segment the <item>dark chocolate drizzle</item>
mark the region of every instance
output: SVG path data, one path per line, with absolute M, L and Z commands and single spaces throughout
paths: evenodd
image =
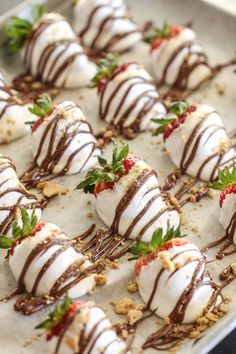
M 236 211 L 235 211 L 231 219 L 229 224 L 223 237 L 206 245 L 202 250 L 204 252 L 209 249 L 219 245 L 224 242 L 224 243 L 217 252 L 216 254 L 216 258 L 221 259 L 226 256 L 236 253 L 236 248 L 233 241 L 234 235 L 236 228 Z M 232 248 L 230 250 L 226 251 L 228 248 Z

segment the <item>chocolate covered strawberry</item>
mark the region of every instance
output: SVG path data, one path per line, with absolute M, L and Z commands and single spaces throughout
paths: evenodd
M 96 52 L 124 52 L 129 50 L 142 40 L 142 36 L 141 32 L 131 18 L 127 7 L 123 2 L 123 0 L 81 0 L 79 1 L 75 1 L 73 12 L 74 12 L 74 28 L 82 42 L 82 44 Z
M 47 330 L 47 340 L 54 339 L 54 348 L 53 352 L 56 354 L 70 354 L 85 353 L 96 354 L 100 353 L 115 354 L 126 354 L 130 353 L 126 345 L 117 335 L 111 323 L 102 309 L 98 307 L 92 302 L 87 302 L 79 301 L 73 302 L 70 298 L 66 297 L 63 303 L 54 310 L 45 321 L 35 328 Z
M 153 311 L 159 316 L 164 319 L 169 318 L 170 323 L 180 324 L 181 323 L 191 323 L 201 316 L 204 310 L 212 308 L 221 302 L 221 297 L 217 295 L 217 289 L 206 268 L 206 258 L 200 251 L 198 247 L 185 238 L 180 238 L 180 233 L 179 229 L 168 228 L 166 235 L 162 229 L 158 229 L 154 232 L 150 243 L 139 241 L 130 251 L 137 259 L 135 266 L 135 274 L 140 294 L 149 309 Z
M 35 213 L 39 219 L 41 216 L 41 205 L 37 199 L 32 193 L 28 192 L 25 188 L 20 182 L 17 175 L 15 166 L 12 161 L 8 156 L 0 154 L 0 234 L 5 234 L 11 237 L 13 223 L 16 221 L 21 222 L 20 213 L 20 208 L 25 208 L 29 214 L 32 214 L 33 209 L 35 209 Z
M 90 169 L 97 161 L 96 156 L 100 154 L 96 139 L 93 134 L 91 126 L 86 120 L 84 115 L 80 107 L 72 101 L 66 101 L 53 105 L 49 96 L 45 94 L 29 109 L 33 112 L 40 118 L 32 127 L 32 136 L 33 154 L 35 159 L 35 163 L 45 172 L 49 174 L 57 174 L 61 175 L 78 173 Z
M 156 131 L 156 135 L 163 133 L 165 144 L 171 158 L 177 167 L 191 176 L 208 181 L 214 181 L 217 177 L 218 169 L 227 166 L 232 166 L 236 158 L 235 151 L 230 140 L 227 135 L 222 121 L 220 116 L 213 107 L 205 104 L 189 105 L 184 102 L 175 102 L 170 107 L 170 113 L 166 119 L 158 119 L 154 120 L 161 126 Z
M 8 249 L 9 263 L 12 272 L 18 284 L 15 293 L 20 294 L 26 292 L 32 296 L 43 297 L 46 295 L 56 299 L 68 292 L 73 297 L 79 297 L 84 295 L 95 286 L 94 275 L 96 269 L 85 256 L 76 251 L 73 245 L 73 240 L 69 239 L 56 225 L 48 223 L 42 223 L 38 224 L 36 215 L 34 211 L 30 217 L 25 209 L 21 209 L 21 225 L 16 222 L 13 225 L 12 238 L 8 238 L 4 235 L 0 235 L 0 248 Z M 25 313 L 27 314 L 27 307 Z
M 129 146 L 123 142 L 120 150 L 115 142 L 113 142 L 113 151 L 112 160 L 109 164 L 103 157 L 98 157 L 100 168 L 89 171 L 82 182 L 78 185 L 77 189 L 82 189 L 87 193 L 93 193 L 96 198 L 96 209 L 98 214 L 106 225 L 116 233 L 120 234 L 126 238 L 150 240 L 153 232 L 157 227 L 162 227 L 165 231 L 168 223 L 176 229 L 180 221 L 178 212 L 166 201 L 162 197 L 159 186 L 156 172 L 143 161 L 129 153 Z
M 10 25 L 6 30 L 8 48 L 11 52 L 15 52 L 19 50 L 23 47 L 23 57 L 25 66 L 31 75 L 44 83 L 51 86 L 71 88 L 84 86 L 87 85 L 96 72 L 96 65 L 90 61 L 80 44 L 78 39 L 72 28 L 65 18 L 60 15 L 55 13 L 43 14 L 44 10 L 43 5 L 38 5 L 33 8 L 33 22 L 17 17 L 13 17 Z
M 207 56 L 202 46 L 193 30 L 184 26 L 174 25 L 170 25 L 165 22 L 162 29 L 156 28 L 153 33 L 144 40 L 150 44 L 150 62 L 151 70 L 156 80 L 159 84 L 164 84 L 181 89 L 195 89 L 212 76 L 212 70 L 208 62 Z
M 28 110 L 30 103 L 26 98 L 21 96 L 18 92 L 9 87 L 5 81 L 2 75 L 0 73 L 0 144 L 8 143 L 22 137 L 30 132 L 30 127 L 25 124 L 28 121 L 34 121 L 38 118 Z
M 226 232 L 227 237 L 231 241 L 236 245 L 236 164 L 230 169 L 226 167 L 222 170 L 219 170 L 218 175 L 218 181 L 217 181 L 211 185 L 212 188 L 221 191 L 220 196 L 220 200 L 219 202 L 221 210 L 220 215 L 220 221 Z
M 98 95 L 100 96 L 99 111 L 100 118 L 108 123 L 124 132 L 130 129 L 135 132 L 143 131 L 155 127 L 151 119 L 165 116 L 166 111 L 165 107 L 161 101 L 158 92 L 149 75 L 142 65 L 134 62 L 130 62 L 122 64 L 118 64 L 118 57 L 109 54 L 105 59 L 100 60 L 98 64 L 99 68 L 97 74 L 92 81 L 94 85 L 98 87 Z

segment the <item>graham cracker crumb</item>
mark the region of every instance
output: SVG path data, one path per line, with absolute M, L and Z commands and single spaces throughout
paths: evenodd
M 132 309 L 128 311 L 127 315 L 128 323 L 132 325 L 133 324 L 135 323 L 142 318 L 143 314 L 144 313 L 140 310 Z
M 39 189 L 42 189 L 44 196 L 46 196 L 48 198 L 58 195 L 61 191 L 61 187 L 60 185 L 55 183 L 43 182 L 44 183 L 40 183 L 38 186 Z
M 135 304 L 132 299 L 128 298 L 129 297 L 124 297 L 123 299 L 118 302 L 114 304 L 114 309 L 117 314 L 127 314 L 130 310 L 135 308 Z
M 173 271 L 175 268 L 173 263 L 170 259 L 170 256 L 168 252 L 166 251 L 162 251 L 161 253 L 160 251 L 158 255 L 164 269 L 166 269 L 170 271 Z
M 88 218 L 92 218 L 93 217 L 93 213 L 90 211 L 86 213 L 86 215 Z
M 122 330 L 121 333 L 121 337 L 122 335 L 123 339 L 127 339 L 128 337 L 128 331 L 126 330 Z
M 236 274 L 236 261 L 232 263 L 231 264 L 230 266 L 233 273 L 234 274 Z
M 105 275 L 103 274 L 96 274 L 94 278 L 97 285 L 102 286 L 100 285 L 105 285 L 107 283 L 107 279 Z
M 127 286 L 128 291 L 134 293 L 138 291 L 138 287 L 136 281 L 134 280 L 130 280 L 128 284 L 128 288 Z

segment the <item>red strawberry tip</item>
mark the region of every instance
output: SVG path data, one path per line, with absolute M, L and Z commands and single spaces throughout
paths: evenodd
M 147 265 L 158 257 L 159 252 L 166 251 L 171 248 L 173 247 L 177 247 L 185 245 L 190 243 L 190 241 L 184 238 L 175 238 L 167 242 L 151 253 L 138 259 L 135 264 L 135 274 L 137 277 L 140 273 L 143 267 Z

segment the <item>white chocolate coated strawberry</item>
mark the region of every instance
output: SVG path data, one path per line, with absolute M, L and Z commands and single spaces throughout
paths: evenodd
M 161 101 L 157 90 L 152 81 L 150 76 L 141 64 L 134 63 L 128 64 L 124 64 L 125 68 L 118 73 L 110 80 L 108 80 L 100 97 L 100 118 L 111 124 L 122 128 L 122 129 L 130 127 L 137 131 L 142 131 L 154 128 L 157 126 L 151 119 L 158 118 L 162 118 L 166 113 L 165 107 Z
M 38 220 L 41 216 L 41 210 L 40 205 L 35 196 L 27 191 L 23 185 L 20 182 L 16 173 L 16 169 L 13 163 L 10 158 L 5 155 L 0 155 L 0 233 L 10 236 L 12 235 L 12 225 L 14 221 L 18 221 L 21 226 L 21 217 L 20 208 L 25 208 L 30 216 L 34 208 Z
M 150 241 L 153 233 L 156 229 L 160 227 L 166 230 L 169 221 L 170 227 L 178 228 L 180 220 L 178 212 L 166 204 L 161 195 L 156 175 L 150 167 L 140 160 L 136 162 L 127 175 L 125 175 L 114 184 L 113 188 L 104 190 L 97 194 L 96 207 L 98 214 L 106 225 L 113 228 L 117 233 L 131 239 L 141 238 L 146 241 Z
M 25 123 L 34 121 L 37 119 L 35 115 L 31 113 L 28 109 L 30 105 L 25 99 L 19 97 L 19 93 L 10 88 L 5 81 L 2 75 L 0 73 L 0 143 L 8 143 L 22 137 L 30 132 L 30 126 Z
M 38 77 L 41 81 L 56 87 L 74 88 L 88 85 L 90 81 L 96 73 L 96 65 L 91 61 L 89 59 L 85 53 L 69 23 L 59 14 L 51 13 L 44 15 L 38 23 L 34 25 L 32 34 L 29 37 L 25 45 L 24 52 L 24 57 L 25 65 L 32 75 Z
M 122 0 L 79 0 L 74 7 L 74 25 L 75 29 L 85 46 L 98 51 L 117 52 L 124 52 L 130 49 L 142 40 L 142 35 L 137 25 L 133 22 L 129 16 L 127 7 Z
M 171 158 L 175 165 L 191 176 L 207 181 L 212 181 L 217 178 L 218 169 L 227 166 L 232 166 L 233 162 L 236 158 L 236 155 L 231 143 L 227 135 L 221 118 L 214 108 L 205 104 L 199 104 L 194 112 L 188 113 L 185 122 L 179 125 L 179 127 L 173 130 L 169 137 L 166 139 L 165 144 Z
M 94 274 L 88 274 L 79 281 L 75 281 L 79 274 L 85 271 L 92 265 L 83 255 L 79 253 L 72 247 L 69 238 L 56 225 L 47 223 L 43 225 L 41 229 L 33 236 L 25 237 L 20 243 L 16 245 L 9 260 L 10 267 L 15 278 L 19 283 L 20 289 L 23 284 L 26 292 L 38 296 L 51 295 L 57 297 L 58 293 L 67 285 L 71 282 L 71 285 L 68 289 L 68 293 L 73 298 L 82 296 L 95 287 Z M 67 276 L 65 271 L 77 264 L 78 269 L 73 276 Z M 54 286 L 59 279 L 59 287 L 55 290 Z
M 136 279 L 140 294 L 144 301 L 156 314 L 162 318 L 170 317 L 171 320 L 176 320 L 179 315 L 182 323 L 190 323 L 194 321 L 201 315 L 203 311 L 208 305 L 214 293 L 214 289 L 211 282 L 208 272 L 206 270 L 206 261 L 197 246 L 189 242 L 184 242 L 182 246 L 180 238 L 180 245 L 174 245 L 165 251 L 163 250 L 158 254 L 143 265 L 136 275 Z
M 50 173 L 73 174 L 87 170 L 95 165 L 97 161 L 96 156 L 100 154 L 100 151 L 97 147 L 97 141 L 93 134 L 90 124 L 86 120 L 80 107 L 71 101 L 64 101 L 64 102 L 55 106 L 52 111 L 32 133 L 33 154 L 37 165 Z
M 85 353 L 98 354 L 102 353 L 111 354 L 126 354 L 130 353 L 124 341 L 119 338 L 106 315 L 102 309 L 91 303 L 84 303 L 75 313 L 71 324 L 62 337 L 57 354 L 77 354 L 79 349 Z M 78 346 L 80 342 L 80 349 Z
M 208 79 L 211 75 L 212 71 L 208 63 L 207 57 L 201 44 L 197 38 L 195 32 L 189 28 L 184 28 L 180 33 L 172 38 L 164 40 L 159 46 L 150 52 L 150 64 L 152 73 L 157 82 L 166 84 L 170 86 L 176 86 L 181 89 L 195 89 L 202 83 Z

